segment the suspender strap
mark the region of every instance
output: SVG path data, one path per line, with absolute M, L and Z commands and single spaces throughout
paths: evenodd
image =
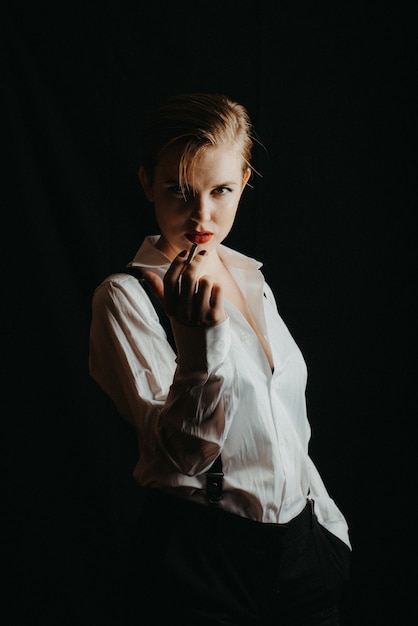
M 215 460 L 212 465 L 206 473 L 206 493 L 208 500 L 211 505 L 217 505 L 219 501 L 223 498 L 222 492 L 223 490 L 223 478 L 224 474 L 222 470 L 222 463 L 221 454 Z
M 175 353 L 177 353 L 177 349 L 170 321 L 159 299 L 148 286 L 143 277 L 142 271 L 138 267 L 130 266 L 125 268 L 124 272 L 137 278 L 139 282 L 146 292 L 152 303 L 157 313 L 161 324 L 166 332 L 167 338 Z M 212 465 L 206 473 L 206 493 L 208 501 L 211 505 L 216 505 L 223 497 L 222 493 L 223 487 L 223 476 L 221 455 L 219 455 L 215 460 Z
M 137 278 L 139 282 L 146 292 L 152 303 L 157 313 L 161 324 L 166 332 L 167 338 L 174 351 L 177 353 L 177 350 L 171 325 L 169 318 L 164 309 L 158 297 L 149 287 L 143 277 L 143 272 L 137 267 L 132 266 L 125 268 L 125 272 Z

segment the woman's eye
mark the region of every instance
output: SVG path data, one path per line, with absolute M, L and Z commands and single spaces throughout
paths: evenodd
M 177 195 L 182 195 L 183 197 L 186 193 L 186 190 L 180 186 L 173 186 L 171 187 L 170 188 L 170 192 Z
M 213 193 L 216 195 L 223 195 L 227 193 L 229 191 L 231 191 L 231 189 L 227 187 L 219 187 L 215 189 L 214 188 Z

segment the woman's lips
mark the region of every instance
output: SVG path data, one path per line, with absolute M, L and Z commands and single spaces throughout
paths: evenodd
M 210 240 L 213 235 L 213 233 L 209 232 L 194 232 L 192 233 L 186 233 L 186 238 L 192 243 L 196 243 L 200 245 L 207 243 Z

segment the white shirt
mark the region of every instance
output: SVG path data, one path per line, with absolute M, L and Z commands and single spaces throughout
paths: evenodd
M 105 279 L 93 294 L 89 365 L 91 376 L 112 399 L 117 409 L 136 429 L 139 449 L 139 459 L 133 475 L 140 485 L 157 488 L 205 503 L 205 472 L 221 451 L 224 476 L 222 507 L 229 511 L 261 522 L 286 524 L 304 508 L 308 494 L 314 500 L 317 517 L 323 525 L 350 546 L 346 520 L 328 493 L 322 480 L 308 453 L 310 434 L 305 398 L 307 371 L 303 357 L 278 312 L 275 299 L 260 270 L 261 263 L 222 245 L 218 253 L 246 297 L 254 317 L 272 353 L 274 368 L 272 373 L 264 351 L 254 331 L 236 307 L 225 300 L 226 321 L 211 328 L 181 326 L 172 322 L 178 355 L 172 350 L 155 310 L 145 291 L 136 278 L 124 273 L 113 274 Z M 163 278 L 170 262 L 154 245 L 158 239 L 156 235 L 145 238 L 132 263 L 143 270 L 150 269 Z

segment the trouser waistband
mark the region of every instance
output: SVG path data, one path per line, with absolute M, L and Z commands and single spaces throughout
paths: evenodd
M 220 507 L 213 507 L 198 503 L 176 496 L 164 493 L 156 489 L 148 489 L 148 505 L 153 508 L 156 515 L 163 516 L 165 520 L 184 517 L 188 524 L 193 520 L 197 523 L 206 525 L 214 531 L 217 527 L 220 531 L 233 534 L 239 532 L 250 537 L 254 534 L 264 534 L 267 540 L 271 537 L 277 539 L 298 535 L 311 525 L 314 504 L 313 500 L 307 499 L 305 506 L 299 514 L 287 523 L 280 524 L 259 522 L 224 510 Z

